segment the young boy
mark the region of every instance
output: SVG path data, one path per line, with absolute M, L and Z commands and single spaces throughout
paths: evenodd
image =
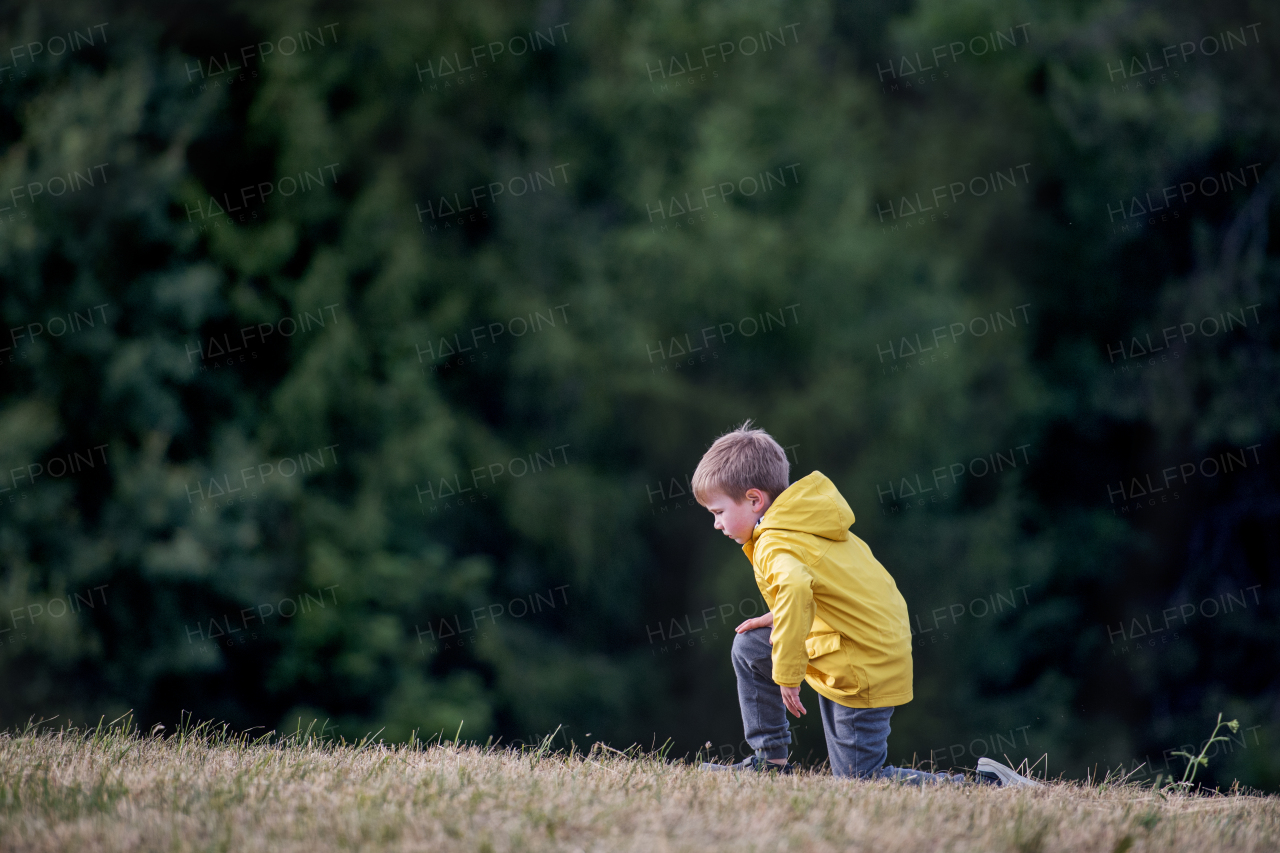
M 912 699 L 912 661 L 907 606 L 895 583 L 864 542 L 849 532 L 855 516 L 830 479 L 816 471 L 788 486 L 789 464 L 781 446 L 763 430 L 750 428 L 750 421 L 717 439 L 698 464 L 691 483 L 696 499 L 714 515 L 714 527 L 743 546 L 769 611 L 736 627 L 732 654 L 746 739 L 756 754 L 736 765 L 703 764 L 703 770 L 770 770 L 791 773 L 787 746 L 792 740 L 786 710 L 798 717 L 807 712 L 800 700 L 800 683 L 805 680 L 819 695 L 818 703 L 834 775 L 864 778 L 894 778 L 913 783 L 963 781 L 963 777 L 885 766 L 892 709 Z M 977 767 L 980 780 L 1007 785 L 1038 785 L 1007 767 L 983 758 Z

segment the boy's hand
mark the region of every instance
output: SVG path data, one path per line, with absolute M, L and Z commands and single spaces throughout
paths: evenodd
M 780 686 L 782 698 L 786 707 L 797 718 L 807 713 L 800 701 L 800 686 L 790 687 Z
M 773 615 L 770 610 L 761 616 L 748 619 L 735 628 L 735 632 L 738 633 L 763 627 L 771 627 L 773 624 Z M 772 630 L 769 637 L 769 644 L 772 645 Z

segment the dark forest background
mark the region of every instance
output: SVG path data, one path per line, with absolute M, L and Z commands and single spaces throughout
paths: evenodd
M 762 609 L 748 562 L 687 494 L 687 478 L 714 437 L 751 417 L 788 447 L 795 477 L 819 469 L 834 480 L 858 515 L 855 529 L 895 577 L 913 613 L 916 699 L 895 714 L 890 759 L 971 767 L 981 753 L 1048 761 L 1050 775 L 1119 767 L 1182 774 L 1167 751 L 1204 741 L 1220 711 L 1242 727 L 1207 770 L 1210 783 L 1278 788 L 1280 543 L 1276 154 L 1280 149 L 1280 9 L 1268 2 L 607 2 L 267 3 L 6 3 L 0 28 L 0 643 L 0 724 L 91 722 L 132 711 L 144 726 L 193 717 L 282 731 L 315 721 L 333 736 L 429 737 L 592 742 L 742 754 L 729 650 L 733 625 Z M 823 760 L 821 725 L 813 713 L 796 726 L 798 758 Z

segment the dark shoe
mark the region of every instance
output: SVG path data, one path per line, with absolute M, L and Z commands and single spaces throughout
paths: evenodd
M 726 765 L 710 763 L 704 763 L 700 766 L 701 770 L 714 772 L 737 771 L 748 771 L 786 775 L 794 775 L 793 765 L 789 763 L 779 765 L 771 762 L 757 754 L 749 757 L 738 763 Z
M 976 770 L 979 779 L 988 783 L 1010 787 L 1041 787 L 1042 784 L 1019 774 L 1007 766 L 984 757 L 979 759 Z

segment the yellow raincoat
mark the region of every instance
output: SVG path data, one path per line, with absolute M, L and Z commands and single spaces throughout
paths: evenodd
M 766 511 L 743 550 L 754 566 L 756 583 L 774 616 L 772 659 L 774 681 L 781 686 L 795 687 L 803 680 L 821 695 L 841 705 L 858 708 L 885 707 L 903 704 L 913 699 L 911 641 L 906 603 L 889 573 L 875 558 L 866 544 L 849 531 L 855 515 L 829 478 L 816 471 L 788 486 Z

